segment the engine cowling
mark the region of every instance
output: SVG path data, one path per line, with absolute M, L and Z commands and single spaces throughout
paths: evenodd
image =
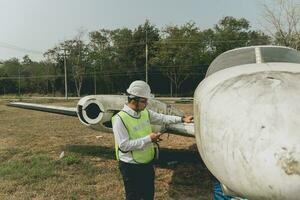
M 80 99 L 77 105 L 77 111 L 76 111 L 80 121 L 85 125 L 90 127 L 96 130 L 107 132 L 112 132 L 112 127 L 111 118 L 121 110 L 127 101 L 127 96 L 117 95 L 94 95 L 90 96 L 87 96 Z M 157 100 L 153 99 L 149 100 L 147 108 L 156 112 L 164 114 L 182 116 L 183 114 L 182 110 L 177 109 L 172 106 Z M 165 131 L 165 125 L 152 125 L 152 130 L 156 132 L 160 131 L 161 132 Z
M 78 102 L 77 107 L 77 112 L 79 119 L 83 124 L 92 128 L 96 130 L 107 132 L 112 132 L 112 128 L 111 119 L 113 115 L 117 113 L 121 109 L 124 104 L 125 100 L 121 98 L 116 99 L 112 99 L 108 96 L 102 97 L 103 96 L 98 96 L 94 95 L 96 96 L 88 96 L 84 97 Z

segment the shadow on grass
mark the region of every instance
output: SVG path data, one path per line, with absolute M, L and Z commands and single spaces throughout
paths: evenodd
M 155 162 L 156 166 L 163 168 L 169 168 L 173 169 L 176 165 L 185 163 L 194 164 L 199 164 L 204 165 L 202 160 L 198 152 L 194 150 L 186 150 L 176 149 L 160 148 L 159 155 L 159 160 Z M 65 150 L 70 152 L 77 153 L 84 156 L 93 156 L 100 157 L 108 159 L 115 159 L 115 152 L 113 148 L 109 147 L 94 145 L 68 145 Z
M 203 163 L 199 154 L 197 151 L 189 150 L 176 149 L 160 148 L 159 159 L 160 160 L 156 161 L 156 165 L 163 168 L 172 168 L 177 165 L 180 164 L 184 163 L 197 164 Z
M 165 148 L 160 148 L 160 159 L 155 162 L 156 167 L 163 168 L 172 169 L 173 173 L 171 181 L 169 185 L 169 196 L 173 199 L 212 199 L 212 176 L 206 167 L 196 149 L 195 144 L 187 150 L 177 150 Z M 108 159 L 115 159 L 115 154 L 114 149 L 109 147 L 92 145 L 69 145 L 66 150 L 86 156 L 93 156 L 100 157 Z
M 68 145 L 65 150 L 70 152 L 77 153 L 84 156 L 91 156 L 102 157 L 108 159 L 115 159 L 115 153 L 113 148 L 103 146 L 93 145 Z
M 173 169 L 173 173 L 171 181 L 169 185 L 169 196 L 173 199 L 178 199 L 201 200 L 212 199 L 212 175 L 206 167 L 199 154 L 197 150 L 196 145 L 192 145 L 188 150 L 179 150 L 179 152 L 176 150 L 168 150 L 172 152 L 166 152 L 165 151 L 166 155 L 162 155 L 162 160 L 161 158 L 162 165 L 166 165 Z

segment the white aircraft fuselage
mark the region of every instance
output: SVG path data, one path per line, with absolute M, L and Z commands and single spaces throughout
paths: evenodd
M 285 62 L 263 62 L 263 56 L 256 55 L 254 63 L 244 64 L 227 67 L 210 74 L 200 83 L 194 94 L 195 135 L 198 149 L 204 162 L 212 173 L 222 184 L 224 191 L 229 194 L 250 199 L 284 199 L 295 200 L 300 198 L 300 64 Z M 256 47 L 252 47 L 255 53 L 262 53 Z M 226 59 L 236 59 L 232 54 Z M 280 47 L 284 50 L 290 51 L 292 49 Z M 280 48 L 271 46 L 266 48 Z

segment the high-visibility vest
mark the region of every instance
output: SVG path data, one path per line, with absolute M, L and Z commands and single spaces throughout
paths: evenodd
M 139 139 L 148 135 L 152 132 L 152 128 L 151 128 L 148 110 L 144 109 L 146 110 L 141 111 L 140 116 L 139 118 L 136 118 L 123 111 L 121 111 L 117 114 L 121 119 L 123 123 L 127 130 L 129 136 L 129 140 Z M 144 149 L 140 150 L 135 150 L 131 151 L 132 156 L 134 161 L 138 163 L 148 163 L 152 161 L 154 157 L 155 153 L 153 143 L 149 143 Z M 121 150 L 116 142 L 115 145 L 116 157 L 119 161 L 119 149 L 121 152 Z M 112 123 L 114 123 L 115 119 L 115 117 L 112 118 Z

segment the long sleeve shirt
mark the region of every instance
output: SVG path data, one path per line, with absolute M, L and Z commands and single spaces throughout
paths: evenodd
M 151 144 L 151 140 L 150 135 L 146 136 L 142 138 L 131 140 L 129 140 L 129 135 L 127 130 L 122 121 L 118 115 L 116 115 L 115 120 L 113 126 L 113 134 L 114 132 L 115 141 L 120 149 L 118 153 L 119 153 L 119 159 L 123 161 L 123 162 L 132 163 L 136 163 L 133 159 L 131 154 L 130 151 L 136 150 L 140 150 L 144 149 L 147 145 Z M 177 116 L 166 115 L 154 112 L 155 111 L 148 110 L 149 112 L 150 123 L 153 124 L 166 124 L 177 123 L 181 122 L 181 117 Z M 126 105 L 125 104 L 122 110 L 124 111 L 133 117 L 139 117 L 140 113 L 138 113 Z

